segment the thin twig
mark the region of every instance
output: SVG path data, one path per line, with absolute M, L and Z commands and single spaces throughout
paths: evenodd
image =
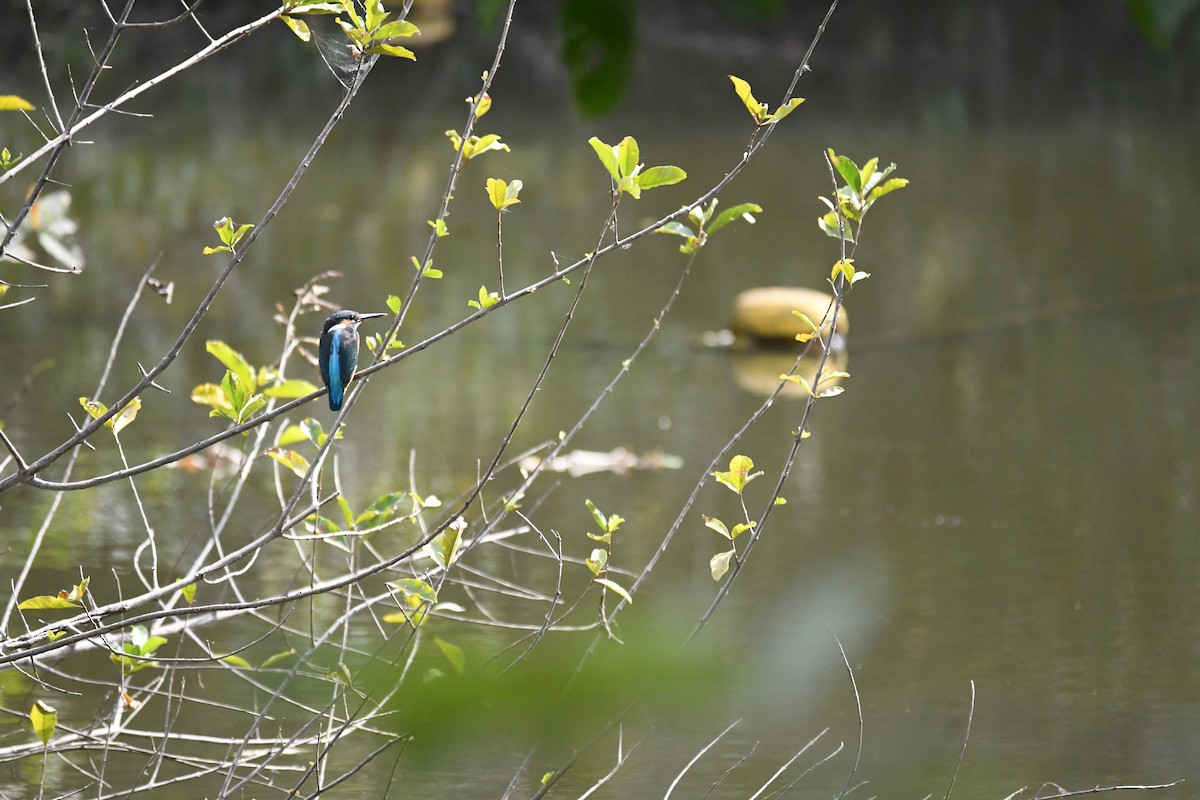
M 732 723 L 705 746 L 693 757 L 677 775 L 668 788 L 662 800 L 670 800 L 671 795 L 679 783 L 691 768 L 713 747 L 727 734 L 742 721 L 739 718 Z
M 950 796 L 952 792 L 965 756 L 971 730 L 975 705 L 975 683 L 973 679 L 970 681 L 971 697 L 966 729 L 961 750 L 950 784 L 944 796 L 944 800 L 949 800 Z
M 863 749 L 864 735 L 865 728 L 861 700 L 853 670 L 846 655 L 844 648 L 835 632 L 834 637 L 850 680 L 854 696 L 856 708 L 858 725 L 858 735 L 857 746 L 853 763 L 842 788 L 836 797 L 839 800 L 848 794 L 851 784 L 858 770 Z

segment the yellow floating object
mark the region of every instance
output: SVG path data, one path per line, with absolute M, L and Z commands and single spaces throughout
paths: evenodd
M 779 344 L 796 343 L 796 334 L 811 332 L 809 326 L 792 312 L 798 311 L 806 316 L 815 324 L 820 325 L 831 308 L 833 297 L 828 293 L 806 288 L 777 286 L 753 288 L 740 293 L 735 301 L 731 328 L 741 344 L 766 343 Z M 842 337 L 849 331 L 848 317 L 843 306 L 839 313 L 837 332 Z

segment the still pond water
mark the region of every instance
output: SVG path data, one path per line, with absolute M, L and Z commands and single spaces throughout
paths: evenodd
M 1112 109 L 1112 116 L 987 125 L 829 114 L 812 99 L 722 199 L 764 206 L 758 225 L 730 227 L 703 252 L 668 325 L 576 442 L 589 450 L 661 451 L 680 457 L 683 468 L 567 480 L 539 509 L 539 524 L 582 539 L 585 496 L 630 520 L 623 558 L 644 564 L 714 453 L 762 400 L 751 388 L 755 357 L 703 346 L 703 333 L 724 327 L 736 293 L 772 283 L 819 287 L 837 252 L 814 224 L 828 180 L 822 148 L 895 162 L 913 184 L 874 210 L 856 258 L 872 276 L 851 294 L 848 392 L 818 405 L 781 511 L 704 635 L 703 653 L 728 667 L 728 684 L 663 714 L 608 789 L 613 797 L 657 797 L 694 754 L 735 719 L 743 720 L 697 768 L 686 793 L 694 797 L 758 743 L 742 779 L 728 780 L 729 796 L 743 796 L 827 725 L 823 751 L 858 738 L 855 702 L 834 634 L 853 666 L 866 727 L 857 794 L 908 798 L 944 794 L 961 748 L 974 684 L 974 722 L 956 793 L 997 798 L 1050 781 L 1067 787 L 1190 780 L 1158 796 L 1194 797 L 1200 759 L 1200 352 L 1200 157 L 1195 126 L 1135 106 Z M 177 282 L 173 305 L 152 304 L 130 335 L 130 351 L 147 365 L 174 336 L 217 267 L 199 255 L 216 217 L 257 218 L 307 147 L 325 111 L 257 114 L 267 99 L 241 87 L 226 107 L 201 84 L 179 100 L 203 111 L 119 121 L 71 156 L 67 169 L 89 267 L 78 279 L 57 281 L 35 303 L 0 314 L 6 373 L 0 415 L 30 453 L 64 436 L 66 415 L 95 382 L 133 280 L 160 253 L 159 277 Z M 505 282 L 519 287 L 591 248 L 608 201 L 588 137 L 638 136 L 646 163 L 677 163 L 690 173 L 685 185 L 651 192 L 625 217 L 628 228 L 689 200 L 737 161 L 749 131 L 741 115 L 699 111 L 665 120 L 645 108 L 592 124 L 564 114 L 535 123 L 503 100 L 520 89 L 513 76 L 483 127 L 503 134 L 513 152 L 485 155 L 466 172 L 440 261 L 447 278 L 421 290 L 402 337 L 414 342 L 464 315 L 481 282 L 494 289 L 494 224 L 481 187 L 485 177 L 521 178 L 527 188 L 505 222 Z M 354 110 L 203 325 L 196 343 L 220 337 L 264 363 L 278 343 L 272 310 L 313 273 L 339 268 L 331 297 L 343 306 L 382 311 L 386 294 L 402 294 L 443 186 L 448 151 L 440 131 L 458 125 L 462 110 L 448 104 L 400 119 Z M 568 305 L 571 288 L 556 286 L 373 379 L 340 449 L 346 491 L 357 504 L 408 483 L 412 452 L 423 490 L 453 496 L 491 455 L 527 391 Z M 534 445 L 573 423 L 630 354 L 673 287 L 683 260 L 665 236 L 604 262 L 516 447 Z M 93 577 L 124 570 L 141 536 L 127 493 L 68 503 L 34 580 L 68 586 L 82 563 Z M 710 491 L 635 607 L 677 642 L 712 599 L 708 560 L 719 544 L 697 515 L 728 501 Z M 173 401 L 145 409 L 133 447 L 151 453 L 217 430 L 185 397 L 191 386 L 220 377 L 198 343 L 168 375 Z M 409 796 L 500 797 L 524 750 L 471 743 L 474 755 L 412 768 Z M 737 445 L 775 479 L 802 406 L 784 400 Z M 2 578 L 14 576 L 49 499 L 26 492 L 6 496 L 0 519 L 6 543 Z M 173 480 L 145 487 L 150 515 L 203 506 L 204 485 Z M 847 751 L 797 787 L 823 797 L 840 789 L 852 757 Z M 592 753 L 562 796 L 580 793 L 612 765 L 614 751 Z M 29 389 L 10 381 L 54 357 Z M 467 77 L 445 91 L 456 103 L 472 89 Z M 112 465 L 87 455 L 80 474 Z M 390 97 L 376 85 L 362 106 Z M 371 77 L 400 84 L 402 69 Z M 366 782 L 344 796 L 375 796 Z

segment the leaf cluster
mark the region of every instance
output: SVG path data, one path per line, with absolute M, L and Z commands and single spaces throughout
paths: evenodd
M 105 421 L 104 425 L 112 431 L 114 437 L 118 437 L 122 430 L 134 421 L 142 404 L 140 397 L 135 397 L 123 408 L 116 414 Z M 108 413 L 106 405 L 97 400 L 81 397 L 78 402 L 93 419 L 98 419 Z
M 671 221 L 656 229 L 656 233 L 677 235 L 685 239 L 684 244 L 680 245 L 680 252 L 687 254 L 693 253 L 706 244 L 709 236 L 737 219 L 741 219 L 752 225 L 757 220 L 753 215 L 764 210 L 756 203 L 743 203 L 716 214 L 718 199 L 714 197 L 706 208 L 698 204 L 688 209 L 688 218 L 696 225 L 695 229 L 676 221 Z
M 611 554 L 613 535 L 626 520 L 619 515 L 615 514 L 607 516 L 588 498 L 584 502 L 602 532 L 598 534 L 588 532 L 587 537 L 604 545 L 604 548 L 595 548 L 584 563 L 593 574 L 593 582 L 617 594 L 627 602 L 632 603 L 631 594 L 622 586 L 608 577 L 608 565 Z
M 728 75 L 734 86 L 735 91 L 758 126 L 762 126 L 781 121 L 804 102 L 804 98 L 793 98 L 772 111 L 768 111 L 768 105 L 757 100 L 753 94 L 750 84 L 745 80 L 733 75 Z
M 860 168 L 849 157 L 838 155 L 830 148 L 827 153 L 830 162 L 845 183 L 837 189 L 836 204 L 824 195 L 819 198 L 829 208 L 828 212 L 818 219 L 818 225 L 827 235 L 837 239 L 844 236 L 847 242 L 856 242 L 857 230 L 851 232 L 849 223 L 857 223 L 854 227 L 858 227 L 868 211 L 878 199 L 892 192 L 907 187 L 909 180 L 902 178 L 888 178 L 898 168 L 894 162 L 882 170 L 878 168 L 879 158 L 872 157 Z M 839 212 L 847 224 L 839 225 Z
M 744 500 L 744 490 L 749 483 L 764 474 L 762 470 L 754 471 L 754 462 L 750 457 L 738 454 L 731 459 L 728 470 L 712 472 L 711 476 L 716 479 L 717 483 L 724 486 L 738 496 L 744 521 L 735 524 L 731 527 L 719 518 L 703 514 L 701 516 L 706 527 L 716 532 L 729 542 L 729 548 L 714 555 L 710 560 L 710 570 L 714 580 L 720 580 L 728 571 L 730 562 L 737 559 L 736 539 L 742 534 L 752 530 L 757 526 L 757 522 L 749 517 Z
M 225 252 L 231 253 L 235 251 L 238 245 L 245 235 L 255 226 L 251 223 L 237 224 L 228 217 L 223 217 L 212 224 L 222 244 L 214 247 L 204 247 L 202 253 L 208 255 Z
M 305 20 L 298 18 L 305 15 L 336 15 L 335 21 L 347 37 L 352 55 L 357 61 L 364 55 L 383 55 L 415 60 L 415 55 L 411 50 L 389 43 L 392 39 L 412 37 L 420 32 L 417 26 L 406 20 L 391 20 L 391 15 L 385 9 L 381 0 L 366 0 L 364 4 L 364 15 L 359 13 L 353 0 L 339 0 L 312 2 L 308 0 L 284 0 L 284 14 L 279 18 L 303 41 L 308 42 L 311 38 L 311 31 Z
M 210 417 L 223 417 L 235 424 L 241 424 L 266 407 L 268 397 L 289 399 L 303 397 L 316 391 L 317 387 L 309 381 L 294 379 L 282 380 L 275 371 L 265 368 L 255 369 L 242 354 L 221 340 L 208 340 L 205 348 L 228 369 L 219 384 L 206 383 L 196 386 L 191 393 L 191 401 L 210 407 Z
M 70 591 L 60 591 L 55 595 L 45 595 L 32 597 L 20 602 L 18 606 L 19 610 L 58 610 L 65 609 L 76 610 L 83 607 L 83 601 L 86 594 L 90 578 L 84 577 L 78 585 L 73 585 Z
M 156 650 L 168 641 L 165 637 L 157 635 L 151 636 L 144 625 L 134 625 L 130 630 L 130 638 L 122 644 L 122 653 L 110 653 L 110 660 L 120 666 L 123 674 L 132 674 L 148 667 L 158 667 L 158 663 L 150 658 Z
M 594 136 L 587 140 L 610 175 L 616 196 L 626 193 L 638 200 L 642 191 L 678 183 L 686 178 L 685 171 L 676 166 L 656 166 L 644 170 L 644 165 L 639 163 L 640 151 L 636 140 L 630 136 L 626 136 L 616 145 L 607 145 L 597 137 Z

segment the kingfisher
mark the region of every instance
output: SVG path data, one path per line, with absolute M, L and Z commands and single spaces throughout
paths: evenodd
M 354 374 L 358 360 L 359 350 L 358 325 L 366 320 L 386 316 L 383 312 L 362 314 L 349 310 L 343 310 L 334 313 L 325 320 L 319 344 L 319 366 L 322 379 L 329 392 L 329 407 L 333 412 L 341 409 L 346 389 Z

